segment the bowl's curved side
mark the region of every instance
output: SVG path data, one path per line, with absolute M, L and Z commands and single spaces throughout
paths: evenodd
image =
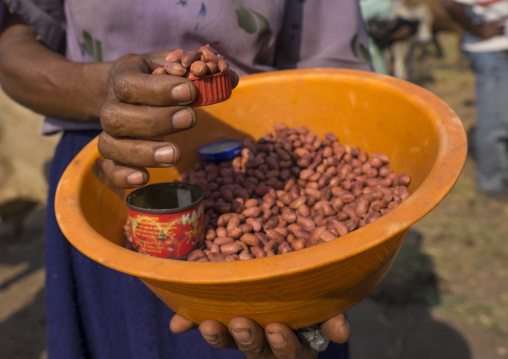
M 122 240 L 123 230 L 122 226 L 126 219 L 127 211 L 124 200 L 125 191 L 116 187 L 107 177 L 103 171 L 100 164 L 103 159 L 98 152 L 97 147 L 98 138 L 95 138 L 83 148 L 65 170 L 59 182 L 55 196 L 55 214 L 62 232 L 73 246 L 88 257 L 104 265 L 118 270 L 114 259 L 118 249 L 126 249 L 119 246 Z
M 290 273 L 285 276 L 274 277 L 268 282 L 264 280 L 251 282 L 204 284 L 167 282 L 145 278 L 141 280 L 164 302 L 175 312 L 196 323 L 212 318 L 226 325 L 233 318 L 240 316 L 249 317 L 263 326 L 273 322 L 285 322 L 294 329 L 305 327 L 327 319 L 344 312 L 362 300 L 375 289 L 385 276 L 391 267 L 407 233 L 405 231 L 386 241 L 381 248 L 375 247 L 338 262 L 301 273 Z

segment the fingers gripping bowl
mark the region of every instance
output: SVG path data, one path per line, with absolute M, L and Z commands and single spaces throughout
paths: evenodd
M 256 139 L 271 131 L 276 123 L 284 122 L 293 127 L 304 125 L 320 136 L 329 132 L 335 133 L 342 143 L 355 145 L 369 152 L 384 152 L 389 156 L 393 170 L 411 175 L 410 196 L 392 211 L 370 224 L 335 240 L 282 255 L 245 261 L 209 263 L 179 261 L 146 256 L 122 247 L 123 225 L 127 212 L 124 199 L 128 192 L 114 187 L 100 169 L 100 159 L 95 140 L 82 150 L 66 170 L 58 187 L 55 204 L 58 222 L 69 241 L 86 256 L 110 268 L 139 277 L 155 294 L 177 313 L 197 323 L 205 319 L 215 319 L 225 323 L 237 316 L 251 317 L 262 325 L 272 322 L 284 322 L 296 329 L 327 319 L 348 309 L 366 297 L 381 281 L 389 270 L 410 227 L 427 214 L 447 195 L 459 177 L 466 157 L 466 138 L 464 129 L 458 117 L 443 101 L 427 91 L 404 81 L 382 75 L 351 70 L 315 69 L 311 70 L 293 70 L 253 75 L 241 79 L 240 84 L 228 101 L 198 110 L 199 121 L 194 129 L 174 136 L 184 155 L 181 163 L 172 169 L 151 169 L 151 183 L 172 181 L 198 161 L 197 149 L 208 143 L 228 139 Z

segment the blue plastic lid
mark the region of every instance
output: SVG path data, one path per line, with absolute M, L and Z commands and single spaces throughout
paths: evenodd
M 243 146 L 241 141 L 237 140 L 224 140 L 208 144 L 199 148 L 198 152 L 200 160 L 204 162 L 216 162 L 229 160 L 234 158 L 240 154 Z

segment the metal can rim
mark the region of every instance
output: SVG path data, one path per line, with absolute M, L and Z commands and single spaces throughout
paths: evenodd
M 186 211 L 198 206 L 200 203 L 204 201 L 203 191 L 201 187 L 197 185 L 185 182 L 176 182 L 164 182 L 147 185 L 143 187 L 134 190 L 127 195 L 125 199 L 126 206 L 131 210 L 143 213 L 158 214 L 171 214 Z M 141 195 L 144 192 L 153 189 L 157 187 L 163 187 L 170 186 L 168 185 L 179 188 L 193 189 L 198 191 L 200 195 L 198 199 L 187 206 L 183 207 L 167 209 L 153 209 L 136 206 L 130 203 L 133 197 Z

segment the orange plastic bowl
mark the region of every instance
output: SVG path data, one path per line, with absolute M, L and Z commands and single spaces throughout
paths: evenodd
M 197 150 L 201 146 L 216 140 L 258 138 L 273 130 L 273 124 L 284 122 L 291 127 L 304 125 L 320 136 L 333 131 L 343 143 L 357 146 L 369 152 L 385 152 L 390 156 L 392 168 L 398 173 L 406 172 L 411 175 L 410 197 L 394 210 L 372 223 L 335 240 L 298 251 L 266 258 L 235 262 L 201 263 L 164 259 L 139 254 L 122 247 L 122 228 L 127 214 L 124 199 L 128 192 L 116 188 L 101 171 L 96 140 L 82 150 L 66 170 L 60 182 L 56 197 L 56 210 L 58 222 L 69 241 L 86 256 L 110 268 L 139 277 L 151 290 L 175 312 L 197 323 L 207 319 L 215 319 L 225 323 L 237 316 L 251 317 L 263 326 L 271 322 L 284 322 L 296 329 L 319 322 L 345 311 L 363 299 L 380 283 L 391 267 L 410 227 L 427 214 L 447 195 L 459 177 L 465 161 L 467 148 L 465 131 L 458 117 L 442 100 L 426 90 L 409 83 L 387 76 L 351 70 L 314 69 L 310 70 L 293 70 L 253 75 L 243 78 L 228 101 L 199 109 L 199 124 L 189 131 L 172 136 L 183 152 L 181 164 L 171 169 L 151 169 L 151 183 L 169 181 L 179 178 L 179 173 L 188 169 L 198 160 Z

